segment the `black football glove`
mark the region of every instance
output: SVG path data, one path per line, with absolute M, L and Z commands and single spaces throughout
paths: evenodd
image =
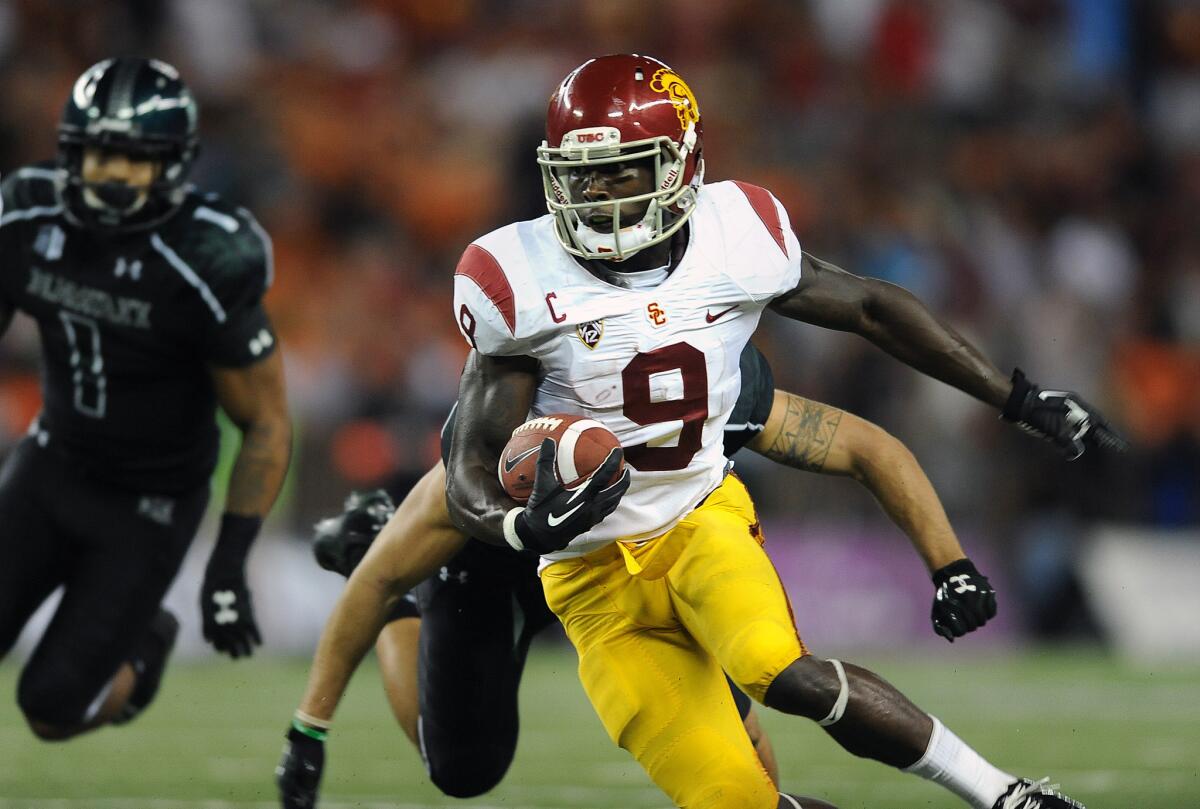
M 250 547 L 261 523 L 259 518 L 224 514 L 218 539 L 208 562 L 200 593 L 203 637 L 218 651 L 236 658 L 252 655 L 254 645 L 261 645 L 261 636 L 255 620 L 250 592 L 245 579 L 245 561 Z
M 963 558 L 941 568 L 933 574 L 933 581 L 936 589 L 931 614 L 934 631 L 951 642 L 980 627 L 996 615 L 997 607 L 995 592 L 985 576 L 980 573 L 969 559 Z
M 569 490 L 559 481 L 554 469 L 557 447 L 553 439 L 545 438 L 539 450 L 532 493 L 524 509 L 514 515 L 512 527 L 519 541 L 514 543 L 509 531 L 504 532 L 510 543 L 519 549 L 528 549 L 544 554 L 562 550 L 577 536 L 591 529 L 614 511 L 630 484 L 630 472 L 628 466 L 616 482 L 606 486 L 621 464 L 623 453 L 619 447 L 613 449 L 587 482 Z
M 283 809 L 312 809 L 317 805 L 318 789 L 324 766 L 324 742 L 303 733 L 292 726 L 288 731 L 281 759 L 275 770 L 276 781 Z
M 1075 393 L 1067 391 L 1043 390 L 1028 380 L 1020 369 L 1015 369 L 1012 376 L 1012 391 L 1002 411 L 1002 417 L 1017 424 L 1021 428 L 1051 443 L 1070 460 L 1075 460 L 1090 448 L 1121 452 L 1128 450 L 1128 442 L 1110 427 L 1098 410 L 1090 405 Z
M 343 514 L 319 520 L 314 527 L 313 551 L 319 565 L 323 568 L 349 577 L 363 557 L 376 537 L 394 513 L 396 508 L 387 492 L 381 488 L 365 492 L 352 492 L 345 502 Z

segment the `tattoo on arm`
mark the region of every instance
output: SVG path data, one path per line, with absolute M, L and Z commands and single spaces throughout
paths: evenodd
M 765 436 L 763 455 L 780 463 L 806 471 L 821 472 L 824 466 L 843 415 L 843 411 L 791 394 L 787 394 L 786 408 L 780 425 L 773 435 Z

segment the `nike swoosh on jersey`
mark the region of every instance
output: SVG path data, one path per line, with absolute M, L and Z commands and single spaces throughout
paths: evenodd
M 710 311 L 706 311 L 706 323 L 712 323 L 719 319 L 730 312 L 738 308 L 738 304 L 736 304 L 714 315 Z
M 523 452 L 513 457 L 509 458 L 504 461 L 504 470 L 506 474 L 512 472 L 515 467 L 528 457 L 540 451 L 540 445 Z

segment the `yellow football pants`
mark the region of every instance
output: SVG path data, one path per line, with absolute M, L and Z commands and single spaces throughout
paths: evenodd
M 558 615 L 578 653 L 581 682 L 611 739 L 632 754 L 677 806 L 687 809 L 776 809 L 778 794 L 758 760 L 733 703 L 723 671 L 759 702 L 776 675 L 806 652 L 796 632 L 787 598 L 774 568 L 763 550 L 753 504 L 743 484 L 731 474 L 704 502 L 666 535 L 639 545 L 617 543 L 580 558 L 556 562 L 542 572 L 543 587 L 551 609 Z

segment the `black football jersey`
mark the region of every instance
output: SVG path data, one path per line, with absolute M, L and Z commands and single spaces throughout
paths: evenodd
M 250 213 L 213 196 L 191 192 L 175 215 L 151 229 L 125 234 L 101 234 L 77 227 L 65 215 L 56 190 L 58 171 L 49 167 L 27 167 L 4 177 L 0 221 L 0 299 L 36 319 L 41 336 L 43 409 L 32 429 L 39 443 L 67 454 L 85 469 L 118 486 L 153 492 L 180 492 L 205 482 L 212 471 L 217 454 L 216 397 L 209 366 L 245 367 L 273 352 L 276 340 L 260 301 L 272 278 L 271 242 Z

